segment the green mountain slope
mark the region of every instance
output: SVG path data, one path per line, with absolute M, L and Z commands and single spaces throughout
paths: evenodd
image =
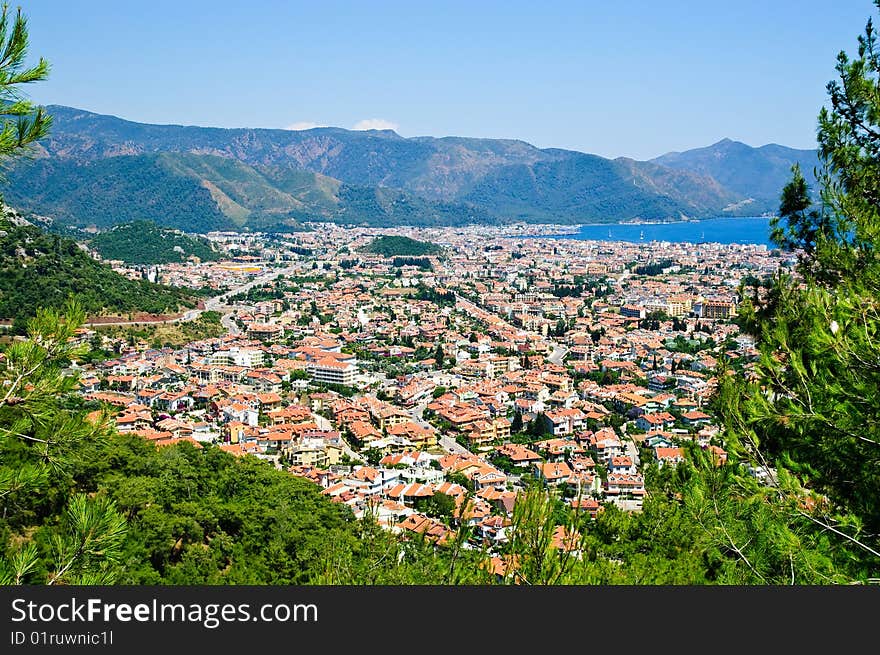
M 10 171 L 4 194 L 5 200 L 24 214 L 33 213 L 49 216 L 62 223 L 81 227 L 94 226 L 102 228 L 137 220 L 148 220 L 160 225 L 179 228 L 194 232 L 236 228 L 237 224 L 218 207 L 209 190 L 194 177 L 180 174 L 172 169 L 161 155 L 112 157 L 83 163 L 61 159 L 39 159 L 22 163 Z
M 10 173 L 5 198 L 24 213 L 51 217 L 61 225 L 104 227 L 142 220 L 193 233 L 232 229 L 263 230 L 300 230 L 302 221 L 329 221 L 380 226 L 391 224 L 433 225 L 491 221 L 491 216 L 463 205 L 430 201 L 399 189 L 348 185 L 318 173 L 281 166 L 254 167 L 227 157 L 186 153 L 163 153 L 111 157 L 94 161 L 61 160 L 47 157 L 19 164 Z
M 87 314 L 143 312 L 160 313 L 173 312 L 182 307 L 195 307 L 195 300 L 182 290 L 153 284 L 144 280 L 132 280 L 113 271 L 108 265 L 98 262 L 80 248 L 76 241 L 55 235 L 51 235 L 33 226 L 15 223 L 8 218 L 0 218 L 0 318 L 13 320 L 17 331 L 21 331 L 27 318 L 34 315 L 37 307 L 62 307 L 70 294 L 77 294 Z
M 158 227 L 154 223 L 145 220 L 119 225 L 97 235 L 88 244 L 105 259 L 123 261 L 136 264 L 150 264 L 176 262 L 184 262 L 193 255 L 203 261 L 211 261 L 219 259 L 220 255 L 212 246 L 211 242 L 203 238 L 195 238 L 173 230 Z
M 104 227 L 133 220 L 149 220 L 195 233 L 214 229 L 297 230 L 305 220 L 371 225 L 454 225 L 477 222 L 497 223 L 517 220 L 566 223 L 749 214 L 775 209 L 792 161 L 799 159 L 809 171 L 816 151 L 796 151 L 773 145 L 755 148 L 725 140 L 709 148 L 665 155 L 647 163 L 624 158 L 613 160 L 573 151 L 537 148 L 520 140 L 422 137 L 404 138 L 389 130 L 351 131 L 338 128 L 318 128 L 301 131 L 142 124 L 62 106 L 49 106 L 54 122 L 52 134 L 41 142 L 36 161 L 20 164 L 11 172 L 8 198 L 23 210 L 52 217 L 61 223 Z
M 710 177 L 735 194 L 755 200 L 755 206 L 765 210 L 775 211 L 778 207 L 781 190 L 790 179 L 792 164 L 799 163 L 809 183 L 815 187 L 815 179 L 812 173 L 818 163 L 817 150 L 800 150 L 773 144 L 755 148 L 740 142 L 724 139 L 710 146 L 681 152 L 668 153 L 650 161 L 664 167 Z
M 678 218 L 688 208 L 669 197 L 637 186 L 614 161 L 591 155 L 572 155 L 560 160 L 526 165 L 507 166 L 497 170 L 470 189 L 464 199 L 481 207 L 490 208 L 513 219 L 531 222 L 594 222 L 620 220 L 638 217 L 648 219 L 673 217 Z

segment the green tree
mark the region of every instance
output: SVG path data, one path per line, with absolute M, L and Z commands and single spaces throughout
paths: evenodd
M 782 195 L 779 218 L 771 235 L 780 248 L 798 252 L 799 261 L 795 271 L 778 273 L 766 293 L 746 299 L 741 310 L 743 328 L 755 336 L 761 354 L 751 378 L 724 376 L 718 405 L 728 427 L 759 466 L 774 465 L 789 485 L 776 484 L 780 502 L 788 503 L 791 521 L 809 521 L 818 530 L 835 536 L 839 550 L 850 551 L 856 563 L 848 569 L 856 579 L 875 574 L 880 563 L 880 411 L 880 260 L 880 56 L 877 49 L 877 34 L 870 18 L 853 60 L 841 51 L 836 68 L 840 79 L 827 84 L 831 107 L 821 109 L 818 122 L 820 204 L 815 205 L 803 176 L 797 166 Z
M 18 7 L 13 18 L 10 12 L 8 4 L 4 3 L 0 12 L 0 114 L 2 122 L 0 129 L 0 161 L 27 153 L 34 143 L 48 134 L 52 119 L 44 110 L 23 97 L 20 87 L 25 84 L 45 80 L 49 72 L 49 63 L 41 57 L 35 65 L 27 67 L 25 63 L 28 50 L 28 28 L 27 19 Z
M 6 557 L 0 558 L 0 584 L 32 582 L 93 584 L 113 582 L 125 526 L 112 501 L 101 495 L 89 496 L 77 487 L 71 473 L 95 456 L 95 449 L 107 438 L 106 414 L 90 421 L 80 409 L 67 409 L 78 379 L 63 372 L 63 364 L 82 355 L 88 347 L 72 345 L 74 336 L 84 317 L 81 307 L 71 300 L 63 316 L 55 310 L 38 309 L 36 317 L 29 322 L 27 339 L 13 342 L 6 350 L 0 374 L 0 476 L 0 500 L 3 532 L 20 545 L 8 547 Z M 27 535 L 59 506 L 67 505 L 59 526 L 51 526 L 41 533 L 42 543 Z
M 511 433 L 515 434 L 521 432 L 523 428 L 523 419 L 521 411 L 516 411 L 513 418 L 511 425 Z
M 70 301 L 64 317 L 58 311 L 38 309 L 27 325 L 27 339 L 15 342 L 6 350 L 0 373 L 2 396 L 0 404 L 0 498 L 5 535 L 16 535 L 17 546 L 9 547 L 0 559 L 0 584 L 32 582 L 94 584 L 112 582 L 125 525 L 113 502 L 104 497 L 63 491 L 72 484 L 68 470 L 80 463 L 90 447 L 100 442 L 106 433 L 106 421 L 88 422 L 82 412 L 65 408 L 76 383 L 76 376 L 63 374 L 62 365 L 88 350 L 71 346 L 75 332 L 85 318 L 80 305 Z M 28 45 L 28 23 L 19 8 L 13 18 L 6 3 L 0 12 L 0 161 L 26 154 L 35 142 L 48 134 L 52 118 L 22 95 L 20 86 L 46 79 L 50 65 L 41 57 L 34 66 L 25 67 Z M 42 548 L 34 539 L 22 538 L 49 509 L 52 502 L 67 498 L 65 516 L 48 536 L 51 548 Z M 58 493 L 61 498 L 53 499 L 51 493 Z

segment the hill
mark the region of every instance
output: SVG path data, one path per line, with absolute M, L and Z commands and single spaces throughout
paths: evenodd
M 306 220 L 377 226 L 393 224 L 424 225 L 451 225 L 494 220 L 487 212 L 462 205 L 430 201 L 399 189 L 350 185 L 330 177 L 288 166 L 251 166 L 234 159 L 213 155 L 174 152 L 113 157 L 91 161 L 45 158 L 20 163 L 9 174 L 4 197 L 23 212 L 52 217 L 58 226 L 107 228 L 122 223 L 144 220 L 195 234 L 218 230 L 273 231 L 302 231 Z
M 442 251 L 441 247 L 434 243 L 417 240 L 403 236 L 382 235 L 362 247 L 360 251 L 366 253 L 378 254 L 387 258 L 392 257 L 418 257 L 438 254 Z
M 652 160 L 655 165 L 710 177 L 734 194 L 744 198 L 753 198 L 755 211 L 775 211 L 778 207 L 781 190 L 790 179 L 792 165 L 798 162 L 811 187 L 817 187 L 813 169 L 819 165 L 817 150 L 801 150 L 770 144 L 755 148 L 737 141 L 724 139 L 710 146 L 681 152 L 668 153 Z
M 131 280 L 92 258 L 73 240 L 54 234 L 48 234 L 36 227 L 4 217 L 0 219 L 0 319 L 13 319 L 14 331 L 23 332 L 27 319 L 36 314 L 36 308 L 61 308 L 71 293 L 77 295 L 86 312 L 91 315 L 107 313 L 118 314 L 132 312 L 164 313 L 177 311 L 181 307 L 195 307 L 195 300 L 182 290 L 151 283 L 145 280 Z
M 202 261 L 215 261 L 221 257 L 207 239 L 189 236 L 178 231 L 162 228 L 149 221 L 136 221 L 136 222 L 119 225 L 97 235 L 88 244 L 99 253 L 103 259 L 123 261 L 136 264 L 153 264 L 185 261 L 191 257 L 196 257 Z
M 193 233 L 214 230 L 299 230 L 304 222 L 321 221 L 372 226 L 397 225 L 453 225 L 520 221 L 570 223 L 754 214 L 775 209 L 793 160 L 811 170 L 816 151 L 798 151 L 773 145 L 756 148 L 726 140 L 708 148 L 668 154 L 648 162 L 622 158 L 612 160 L 576 151 L 538 148 L 519 140 L 421 137 L 405 138 L 389 130 L 350 131 L 338 128 L 318 128 L 302 131 L 143 124 L 53 104 L 48 109 L 54 120 L 52 134 L 41 142 L 35 160 L 19 163 L 10 173 L 7 198 L 24 211 L 50 216 L 61 224 L 104 227 L 134 220 L 147 220 Z
M 567 153 L 560 158 L 528 164 L 505 166 L 494 171 L 468 190 L 465 200 L 477 206 L 496 211 L 515 220 L 530 222 L 613 222 L 635 218 L 649 219 L 680 218 L 684 216 L 717 216 L 736 196 L 725 190 L 713 180 L 688 174 L 677 174 L 673 170 L 632 160 L 609 160 L 601 157 L 579 153 Z

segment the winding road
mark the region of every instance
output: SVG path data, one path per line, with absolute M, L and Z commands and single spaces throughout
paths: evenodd
M 84 323 L 84 327 L 100 327 L 163 324 L 192 321 L 196 319 L 205 311 L 220 311 L 224 313 L 221 322 L 231 334 L 236 335 L 242 333 L 231 316 L 235 306 L 229 306 L 224 303 L 229 297 L 246 292 L 256 285 L 265 284 L 281 275 L 285 275 L 295 272 L 294 266 L 280 269 L 274 269 L 267 273 L 244 284 L 234 288 L 224 293 L 206 300 L 202 309 L 191 309 L 176 317 L 169 319 L 157 321 L 128 321 Z

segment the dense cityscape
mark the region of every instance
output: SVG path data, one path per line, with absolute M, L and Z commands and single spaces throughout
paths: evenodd
M 105 360 L 78 365 L 82 396 L 114 407 L 114 426 L 164 446 L 182 440 L 213 443 L 236 455 L 254 455 L 322 487 L 324 495 L 351 508 L 357 518 L 369 513 L 388 530 L 424 533 L 441 543 L 462 523 L 472 527 L 474 543 L 502 545 L 518 493 L 529 484 L 541 484 L 567 504 L 595 515 L 609 502 L 627 511 L 639 511 L 645 496 L 644 466 L 676 464 L 684 458 L 684 444 L 694 442 L 724 462 L 727 454 L 708 401 L 716 387 L 718 363 L 747 371 L 756 356 L 752 341 L 734 326 L 740 284 L 756 285 L 792 260 L 762 245 L 600 242 L 523 236 L 504 228 L 371 229 L 316 225 L 313 231 L 281 235 L 214 233 L 207 235 L 224 256 L 222 260 L 132 267 L 113 261 L 117 271 L 171 285 L 216 288 L 218 294 L 202 306 L 222 313 L 223 335 L 169 347 L 119 332 L 112 338 L 102 326 L 80 328 L 79 339 L 108 354 Z M 365 245 L 394 234 L 441 246 L 441 255 L 388 257 L 365 252 Z
M 448 621 L 500 614 L 484 633 L 519 637 L 525 625 L 585 625 L 586 644 L 600 631 L 623 645 L 617 624 L 634 618 L 651 640 L 671 627 L 670 616 L 718 630 L 725 608 L 701 595 L 696 612 L 670 597 L 615 597 L 612 588 L 880 585 L 880 99 L 880 36 L 869 18 L 852 57 L 840 50 L 808 143 L 794 139 L 798 97 L 782 86 L 816 86 L 787 61 L 760 90 L 724 77 L 726 100 L 692 84 L 717 78 L 702 46 L 681 57 L 693 79 L 632 85 L 644 76 L 644 56 L 628 64 L 618 43 L 648 41 L 653 65 L 684 44 L 670 35 L 665 6 L 651 21 L 616 18 L 634 31 L 610 40 L 605 63 L 580 61 L 603 51 L 592 13 L 565 39 L 574 6 L 549 31 L 520 16 L 529 50 L 504 25 L 490 67 L 479 71 L 481 31 L 445 43 L 460 65 L 430 48 L 444 72 L 436 79 L 418 63 L 425 38 L 441 42 L 453 33 L 406 20 L 407 39 L 381 41 L 399 52 L 372 52 L 377 36 L 350 12 L 335 12 L 339 31 L 317 33 L 284 6 L 202 12 L 176 5 L 174 23 L 193 27 L 129 58 L 133 25 L 111 12 L 36 8 L 50 41 L 34 43 L 62 64 L 53 102 L 30 101 L 21 88 L 51 78 L 48 59 L 30 59 L 27 21 L 20 9 L 0 8 L 0 538 L 0 592 L 14 594 L 11 645 L 109 645 L 132 616 L 150 632 L 180 644 L 165 609 L 200 630 L 246 621 L 254 634 L 300 643 L 289 629 L 299 617 L 334 617 L 341 630 L 320 626 L 323 647 L 340 635 L 407 642 L 402 625 L 451 637 Z M 242 39 L 235 58 L 181 51 L 167 75 L 195 66 L 171 93 L 119 98 L 154 85 L 157 59 L 203 33 L 207 19 Z M 764 74 L 772 60 L 756 48 L 792 43 L 831 63 L 820 37 L 843 13 L 796 8 L 820 22 L 810 38 L 776 39 L 794 24 L 775 7 L 757 23 L 776 26 L 751 44 Z M 109 36 L 126 34 L 114 56 L 130 84 L 101 86 L 109 78 L 72 57 L 97 24 Z M 747 610 L 778 629 L 780 607 L 815 611 L 774 596 L 768 609 L 737 599 L 726 624 Z M 237 69 L 251 86 L 231 103 L 201 85 L 213 67 L 225 83 Z M 535 589 L 530 606 L 482 591 L 501 586 Z M 382 596 L 381 587 L 427 587 L 428 600 Z M 312 597 L 310 591 L 370 586 L 380 594 Z M 61 603 L 29 601 L 17 590 L 44 585 Z M 397 84 L 397 96 L 367 115 L 367 99 Z M 344 71 L 328 72 L 349 36 L 353 46 Z M 598 601 L 550 589 L 600 586 Z M 193 586 L 189 611 L 164 590 Z M 290 82 L 260 89 L 275 65 Z M 321 61 L 321 75 L 307 85 L 303 62 Z M 469 131 L 482 106 L 492 114 L 478 131 Z M 711 20 L 691 32 L 713 35 L 721 20 Z M 499 12 L 489 11 L 482 26 L 499 30 Z M 454 28 L 476 24 L 471 5 Z M 592 621 L 593 605 L 617 622 Z M 608 139 L 606 155 L 592 152 L 598 138 Z M 750 615 L 748 638 L 763 630 Z M 474 590 L 451 598 L 445 587 Z

